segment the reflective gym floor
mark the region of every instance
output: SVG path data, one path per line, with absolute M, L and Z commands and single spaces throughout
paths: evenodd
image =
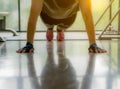
M 102 48 L 106 49 L 108 53 L 100 54 L 92 54 L 88 53 L 88 40 L 67 40 L 63 42 L 58 42 L 55 40 L 51 42 L 43 41 L 36 41 L 34 42 L 35 52 L 33 53 L 24 53 L 20 54 L 16 53 L 16 50 L 24 46 L 25 45 L 25 41 L 12 41 L 0 42 L 0 89 L 120 89 L 120 41 L 118 40 L 106 40 L 98 41 L 97 39 L 97 44 Z

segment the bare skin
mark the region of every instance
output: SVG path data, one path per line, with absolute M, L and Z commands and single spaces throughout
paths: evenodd
M 82 13 L 82 14 L 85 24 L 88 36 L 89 42 L 90 45 L 94 43 L 96 43 L 95 32 L 93 19 L 92 15 L 91 6 L 91 0 L 78 0 L 80 6 L 79 6 Z M 36 29 L 36 25 L 39 14 L 40 15 L 42 8 L 44 0 L 32 0 L 31 8 L 30 12 L 29 21 L 28 19 L 27 38 L 27 42 L 33 43 L 34 41 L 34 36 Z M 106 50 L 99 48 L 101 49 L 94 49 L 96 50 L 89 49 L 89 52 L 92 53 L 106 53 Z M 15 52 L 19 53 L 24 53 L 26 52 L 25 49 L 20 49 Z M 29 49 L 31 50 L 27 53 L 32 52 L 33 52 L 33 49 Z

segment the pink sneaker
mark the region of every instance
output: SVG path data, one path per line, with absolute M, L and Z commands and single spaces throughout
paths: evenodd
M 58 32 L 57 33 L 57 41 L 64 41 L 64 32 L 62 31 Z
M 49 28 L 46 33 L 46 37 L 48 41 L 52 41 L 53 39 L 53 29 L 51 28 Z

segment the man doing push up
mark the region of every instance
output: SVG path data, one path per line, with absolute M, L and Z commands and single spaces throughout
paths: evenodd
M 28 22 L 27 33 L 27 42 L 25 46 L 26 47 L 20 48 L 22 49 L 17 50 L 17 53 L 30 53 L 34 51 L 33 43 L 34 39 L 34 35 L 36 30 L 36 25 L 39 15 L 47 27 L 46 38 L 48 41 L 52 41 L 54 36 L 53 31 L 54 24 L 55 25 L 57 25 L 57 35 L 56 39 L 59 41 L 63 41 L 64 39 L 64 30 L 69 27 L 71 26 L 75 19 L 78 11 L 80 10 L 82 13 L 83 18 L 85 23 L 85 26 L 87 31 L 89 43 L 90 47 L 89 45 L 88 51 L 91 53 L 104 53 L 107 51 L 98 47 L 96 43 L 95 32 L 93 20 L 91 8 L 91 0 L 32 0 L 31 5 L 30 14 Z

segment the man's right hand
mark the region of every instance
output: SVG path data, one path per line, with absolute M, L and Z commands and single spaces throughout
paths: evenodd
M 34 51 L 33 45 L 31 43 L 27 42 L 26 46 L 16 51 L 18 53 L 33 53 Z

